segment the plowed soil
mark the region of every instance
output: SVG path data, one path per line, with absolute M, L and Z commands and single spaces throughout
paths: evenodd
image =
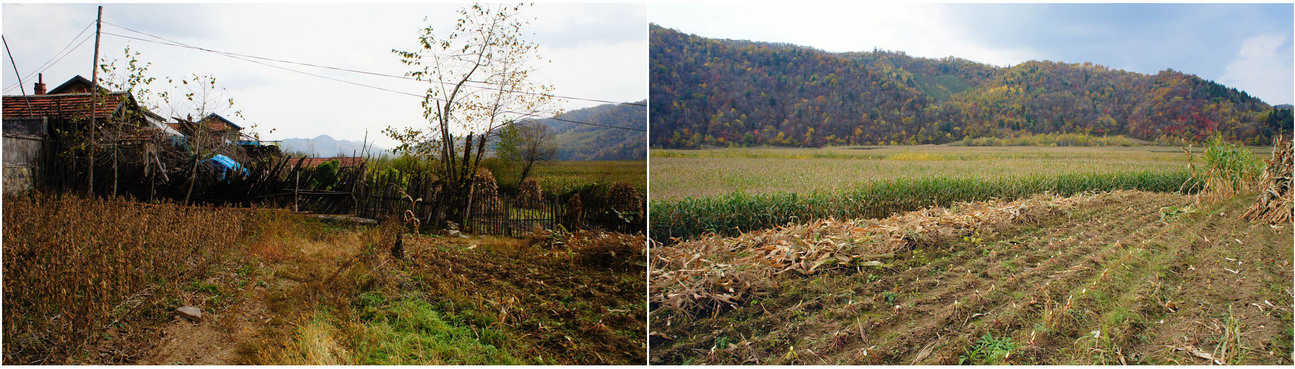
M 764 297 L 741 301 L 736 308 L 711 312 L 697 316 L 652 314 L 649 362 L 656 364 L 1203 364 L 1292 364 L 1293 253 L 1291 223 L 1272 225 L 1238 220 L 1252 196 L 1242 196 L 1221 204 L 1190 208 L 1190 196 L 1123 191 L 1109 194 L 1043 220 L 894 255 L 894 262 L 878 267 L 836 269 L 812 275 L 782 274 Z M 985 346 L 998 342 L 997 358 Z

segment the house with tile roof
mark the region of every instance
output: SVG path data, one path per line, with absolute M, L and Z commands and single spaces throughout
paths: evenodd
M 43 117 L 52 120 L 88 119 L 90 115 L 91 98 L 89 82 L 82 77 L 78 76 L 46 93 L 43 84 L 38 81 L 33 95 L 15 95 L 3 96 L 3 119 Z M 127 92 L 110 92 L 100 87 L 102 99 L 94 109 L 94 118 L 106 120 L 120 113 L 126 105 L 135 103 L 134 98 Z
M 167 126 L 187 136 L 191 137 L 201 132 L 205 132 L 212 142 L 235 143 L 241 141 L 243 127 L 220 115 L 215 113 L 211 113 L 196 122 L 191 119 L 184 119 L 176 117 L 173 122 L 167 123 Z
M 102 144 L 121 149 L 149 152 L 155 151 L 158 146 L 151 144 L 159 138 L 181 134 L 177 131 L 166 126 L 164 118 L 140 106 L 132 94 L 126 91 L 113 92 L 101 87 L 96 90 L 91 81 L 78 75 L 47 92 L 42 75 L 35 84 L 32 95 L 11 95 L 2 97 L 3 131 L 6 145 L 14 147 L 5 151 L 6 158 L 18 158 L 5 161 L 6 180 L 24 176 L 30 177 L 38 163 L 49 166 L 53 158 L 44 158 L 45 153 L 65 152 L 81 145 L 92 116 Z M 67 178 L 78 176 L 73 169 L 77 163 L 65 163 L 57 169 Z

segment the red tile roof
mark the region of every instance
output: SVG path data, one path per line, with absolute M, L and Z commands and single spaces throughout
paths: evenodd
M 217 114 L 213 113 L 203 119 L 210 122 L 211 129 L 219 131 L 228 130 L 242 130 L 242 127 L 223 117 Z
M 54 119 L 69 119 L 79 117 L 87 117 L 91 102 L 89 94 L 82 93 L 78 94 L 59 94 L 3 96 L 3 118 L 17 118 L 45 116 Z M 111 117 L 120 105 L 129 98 L 126 92 L 119 92 L 106 95 L 99 102 L 95 112 L 96 119 Z
M 339 168 L 358 167 L 365 162 L 364 158 L 358 157 L 336 157 L 334 158 L 306 158 L 300 162 L 303 168 L 312 168 L 326 162 L 335 160 L 339 162 Z M 293 165 L 296 165 L 298 159 L 292 159 L 288 162 Z

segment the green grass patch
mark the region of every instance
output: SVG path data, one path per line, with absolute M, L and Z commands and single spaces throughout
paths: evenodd
M 470 329 L 466 326 L 453 323 L 426 301 L 418 299 L 403 299 L 391 303 L 387 308 L 367 316 L 356 335 L 357 363 L 367 365 L 438 364 L 462 365 L 517 364 L 523 363 L 498 347 L 506 338 L 502 332 L 490 328 Z
M 819 218 L 882 218 L 899 212 L 916 210 L 933 206 L 948 206 L 957 202 L 989 200 L 995 198 L 1011 200 L 1048 192 L 1068 196 L 1080 193 L 1119 190 L 1138 190 L 1156 192 L 1177 192 L 1193 179 L 1188 171 L 1143 171 L 1096 174 L 1041 175 L 1010 178 L 981 179 L 973 178 L 929 178 L 886 180 L 865 183 L 854 188 L 842 191 L 815 191 L 807 194 L 791 193 L 758 194 L 750 195 L 740 192 L 729 195 L 654 202 L 651 207 L 651 235 L 655 240 L 666 241 L 672 238 L 688 238 L 707 233 L 731 236 L 747 231 L 767 228 L 790 223 L 800 223 Z
M 406 298 L 388 302 L 381 294 L 365 293 L 358 299 L 360 311 L 357 317 L 347 319 L 327 308 L 319 308 L 297 327 L 286 347 L 277 355 L 276 362 L 287 364 L 378 365 L 492 365 L 525 363 L 498 346 L 510 339 L 506 334 L 491 328 L 471 328 L 448 316 L 426 301 L 414 298 Z

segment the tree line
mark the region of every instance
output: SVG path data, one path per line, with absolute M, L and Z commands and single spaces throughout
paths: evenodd
M 1031 61 L 1008 67 L 998 67 L 953 57 L 935 59 L 911 57 L 902 52 L 884 51 L 835 53 L 789 44 L 710 39 L 652 25 L 650 31 L 650 134 L 653 147 L 688 148 L 707 146 L 802 146 L 948 143 L 968 138 L 1016 136 L 1022 134 L 1075 133 L 1097 136 L 1122 135 L 1147 140 L 1200 142 L 1214 134 L 1250 144 L 1269 144 L 1273 135 L 1292 126 L 1290 109 L 1276 109 L 1245 92 L 1169 68 L 1152 76 L 1086 63 Z

